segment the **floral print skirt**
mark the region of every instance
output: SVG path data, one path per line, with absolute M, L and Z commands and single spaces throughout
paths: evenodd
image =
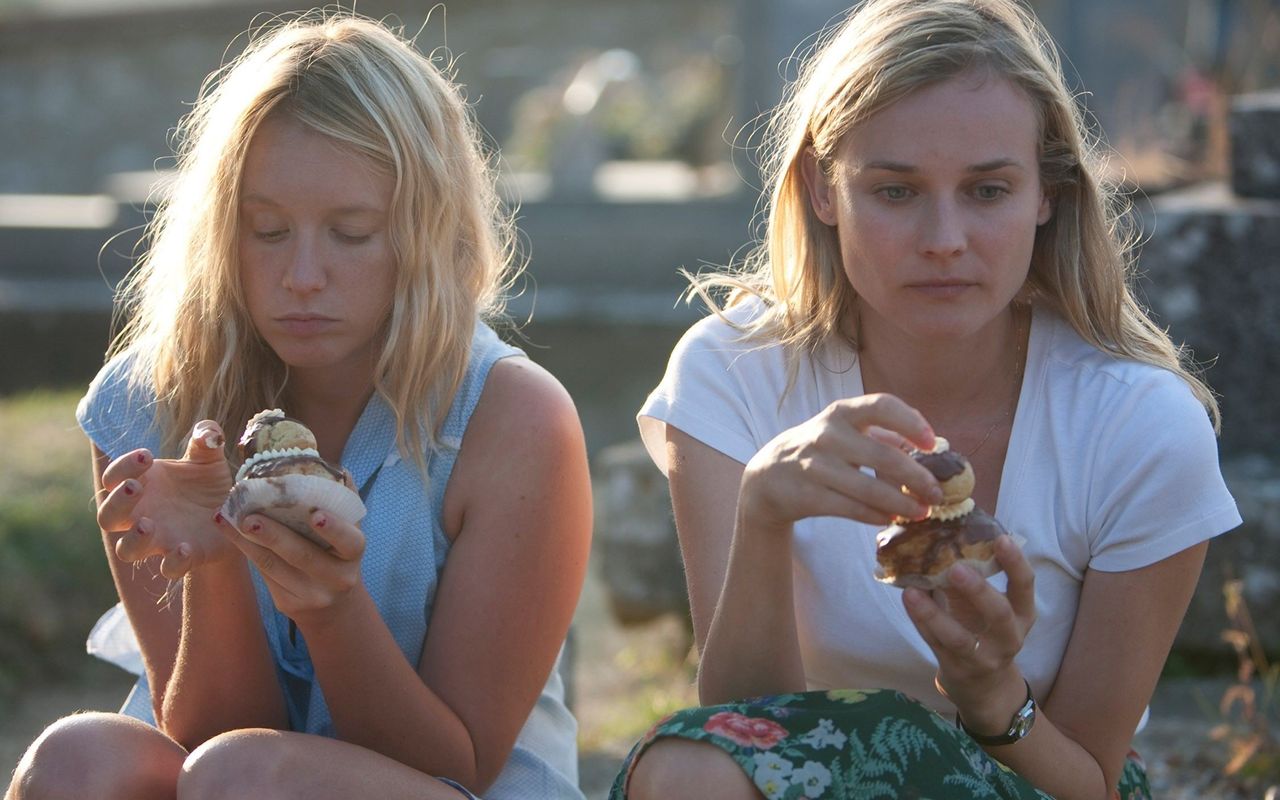
M 625 800 L 627 782 L 638 756 L 657 738 L 675 737 L 713 744 L 729 754 L 768 800 L 792 800 L 796 798 L 991 798 L 995 800 L 1053 800 L 992 757 L 948 720 L 899 692 L 887 690 L 841 690 L 772 696 L 716 706 L 685 709 L 659 721 L 631 751 L 613 785 L 609 800 Z M 1116 797 L 1126 800 L 1149 800 L 1150 794 L 1144 767 L 1135 752 L 1127 759 Z

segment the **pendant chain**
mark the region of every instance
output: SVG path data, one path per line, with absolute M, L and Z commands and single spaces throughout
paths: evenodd
M 966 454 L 971 458 L 977 454 L 987 442 L 997 428 L 1011 417 L 1016 406 L 1021 387 L 1024 365 L 1022 357 L 1024 337 L 1021 330 L 1021 312 L 1016 304 L 1012 307 L 1014 335 L 1013 392 L 1003 414 L 988 429 L 976 447 Z

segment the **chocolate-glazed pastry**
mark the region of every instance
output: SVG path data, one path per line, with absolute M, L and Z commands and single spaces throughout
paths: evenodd
M 948 571 L 955 564 L 964 563 L 985 577 L 1000 571 L 993 552 L 996 539 L 1007 532 L 995 518 L 976 506 L 970 497 L 975 481 L 971 465 L 963 455 L 949 449 L 946 440 L 938 436 L 935 450 L 928 452 L 918 451 L 912 454 L 942 485 L 944 496 L 943 504 L 930 507 L 929 516 L 919 521 L 901 520 L 877 534 L 877 579 L 900 588 L 911 586 L 927 590 L 946 588 Z
M 309 519 L 313 510 L 320 509 L 353 523 L 364 517 L 365 507 L 347 471 L 324 460 L 318 452 L 314 435 L 302 422 L 286 417 L 281 410 L 269 410 L 258 413 L 250 419 L 237 448 L 243 462 L 236 475 L 236 481 L 222 509 L 223 514 L 238 528 L 242 519 L 250 513 L 260 513 L 278 521 L 322 546 L 328 546 L 311 531 Z

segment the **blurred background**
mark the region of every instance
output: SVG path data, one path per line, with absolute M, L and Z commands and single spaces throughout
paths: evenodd
M 511 305 L 529 354 L 559 377 L 578 402 L 595 471 L 598 513 L 593 568 L 575 627 L 574 692 L 582 729 L 584 786 L 599 795 L 629 744 L 660 714 L 695 701 L 679 564 L 661 477 L 636 449 L 633 413 L 660 377 L 673 343 L 701 311 L 676 301 L 685 284 L 678 271 L 732 263 L 754 237 L 759 183 L 754 160 L 761 116 L 773 106 L 811 35 L 846 7 L 836 0 L 454 0 L 446 4 L 360 0 L 359 13 L 392 21 L 454 71 L 500 159 L 504 192 L 517 211 L 529 268 Z M 113 596 L 92 515 L 86 442 L 73 423 L 74 402 L 100 364 L 109 334 L 112 287 L 128 270 L 170 162 L 169 136 L 208 73 L 241 50 L 248 29 L 299 4 L 225 0 L 0 0 L 0 443 L 16 465 L 0 475 L 0 775 L 44 724 L 76 707 L 113 707 L 123 696 L 128 677 L 85 656 L 83 637 Z M 1272 703 L 1280 625 L 1280 412 L 1280 99 L 1280 2 L 1276 0 L 1032 0 L 1031 4 L 1061 45 L 1073 86 L 1114 149 L 1112 176 L 1130 188 L 1144 239 L 1141 290 L 1156 315 L 1205 364 L 1224 405 L 1223 462 L 1247 525 L 1217 546 L 1162 686 L 1181 721 L 1167 739 L 1150 739 L 1169 788 L 1195 785 L 1186 796 L 1252 796 L 1280 778 L 1279 701 Z M 1259 690 L 1229 697 L 1214 682 Z

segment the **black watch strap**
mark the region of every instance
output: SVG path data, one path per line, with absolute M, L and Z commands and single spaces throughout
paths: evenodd
M 1035 720 L 1037 706 L 1029 682 L 1025 680 L 1027 691 L 1025 703 L 1015 713 L 1006 732 L 1002 734 L 991 736 L 987 736 L 976 733 L 967 727 L 957 712 L 956 725 L 981 746 L 998 746 L 1011 744 L 1022 739 L 1030 732 Z

